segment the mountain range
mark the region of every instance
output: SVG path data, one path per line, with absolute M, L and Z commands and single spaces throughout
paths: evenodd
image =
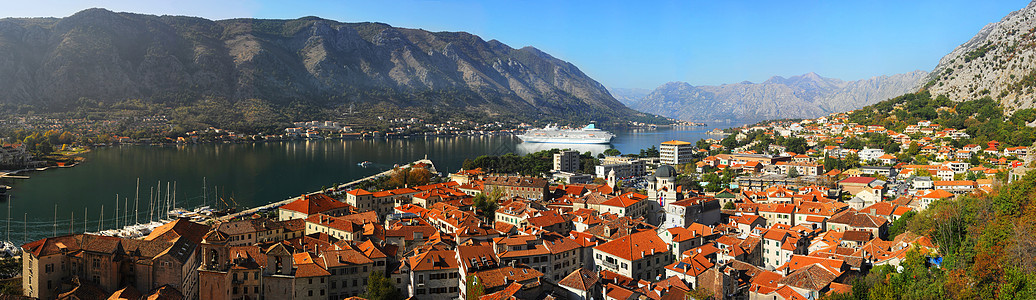
M 571 64 L 532 47 L 515 49 L 496 40 L 486 40 L 465 32 L 438 32 L 394 27 L 380 23 L 345 23 L 313 17 L 290 20 L 240 19 L 218 20 L 179 16 L 161 16 L 114 12 L 103 9 L 88 9 L 64 18 L 0 18 L 0 103 L 55 109 L 71 106 L 83 99 L 106 101 L 137 99 L 174 106 L 207 98 L 219 98 L 231 101 L 258 99 L 278 107 L 298 103 L 324 108 L 351 107 L 436 114 L 464 113 L 477 115 L 566 119 L 614 120 L 654 117 L 629 109 L 610 95 L 606 88 Z
M 694 86 L 685 82 L 671 82 L 662 85 L 633 103 L 631 107 L 641 111 L 691 121 L 734 123 L 751 123 L 770 119 L 819 117 L 827 114 L 852 110 L 909 92 L 915 91 L 928 74 L 923 71 L 914 71 L 908 73 L 851 81 L 822 77 L 812 72 L 803 75 L 788 77 L 775 76 L 761 83 L 744 82 L 714 86 Z
M 1007 112 L 1028 108 L 1036 108 L 1036 2 L 1032 2 L 1024 8 L 1009 14 L 997 22 L 986 25 L 972 38 L 959 46 L 942 58 L 927 79 L 924 87 L 934 96 L 945 96 L 954 101 L 972 100 L 988 96 L 1000 102 Z

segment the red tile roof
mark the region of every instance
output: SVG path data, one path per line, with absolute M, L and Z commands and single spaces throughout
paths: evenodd
M 595 248 L 601 251 L 624 259 L 630 261 L 635 261 L 654 254 L 669 251 L 668 245 L 653 231 L 648 230 L 631 234 L 600 245 Z
M 279 207 L 283 209 L 295 211 L 308 215 L 325 212 L 350 206 L 348 204 L 338 201 L 322 193 L 306 195 L 299 199 Z

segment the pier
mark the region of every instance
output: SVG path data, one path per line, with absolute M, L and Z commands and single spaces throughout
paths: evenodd
M 301 196 L 298 196 L 265 205 L 244 210 L 239 212 L 226 215 L 217 219 L 220 221 L 228 221 L 239 217 L 252 215 L 263 209 L 269 209 L 279 207 L 301 198 Z M 324 190 L 307 193 L 306 195 L 310 195 L 325 192 L 332 190 L 340 190 L 347 189 L 361 182 L 385 176 L 389 176 L 395 169 L 389 169 L 389 170 L 339 185 L 328 190 Z M 429 165 L 429 171 L 433 173 L 437 173 L 431 160 L 425 158 L 411 163 L 410 165 L 414 165 L 422 163 Z

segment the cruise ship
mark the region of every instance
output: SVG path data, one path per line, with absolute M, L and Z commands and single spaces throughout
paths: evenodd
M 527 143 L 551 143 L 574 144 L 608 144 L 614 136 L 611 132 L 604 131 L 596 128 L 594 124 L 590 124 L 581 129 L 560 129 L 556 126 L 547 126 L 546 128 L 529 130 L 522 134 L 516 136 Z

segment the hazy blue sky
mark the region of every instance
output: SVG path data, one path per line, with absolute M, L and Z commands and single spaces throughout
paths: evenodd
M 1028 1 L 921 0 L 899 1 L 724 1 L 427 1 L 289 1 L 205 0 L 153 1 L 131 0 L 107 1 L 5 1 L 0 17 L 67 16 L 85 8 L 100 7 L 112 10 L 152 14 L 186 15 L 217 19 L 246 17 L 290 19 L 306 16 L 315 16 L 347 22 L 376 21 L 398 26 L 436 31 L 467 31 L 487 39 L 496 39 L 513 47 L 533 46 L 576 65 L 606 86 L 652 88 L 669 81 L 685 81 L 696 85 L 731 83 L 747 80 L 759 83 L 773 75 L 790 76 L 814 71 L 823 76 L 853 80 L 920 69 L 930 71 L 942 56 L 970 38 L 985 25 L 1027 5 Z

